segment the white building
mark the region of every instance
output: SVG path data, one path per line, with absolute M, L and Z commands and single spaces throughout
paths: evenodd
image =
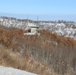
M 34 35 L 39 34 L 37 35 L 41 34 L 39 32 L 39 26 L 35 25 L 37 24 L 29 23 L 26 29 L 24 29 L 28 32 L 24 33 L 24 35 Z

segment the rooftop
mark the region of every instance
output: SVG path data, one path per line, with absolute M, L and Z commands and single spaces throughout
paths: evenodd
M 28 23 L 28 26 L 26 27 L 35 27 L 39 28 L 40 27 L 36 24 L 32 23 Z

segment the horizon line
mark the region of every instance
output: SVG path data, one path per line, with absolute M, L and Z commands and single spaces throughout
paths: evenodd
M 72 21 L 76 22 L 76 14 L 70 14 L 72 15 L 68 14 L 69 15 L 65 14 L 61 15 L 62 14 L 42 14 L 38 15 L 34 14 L 18 14 L 8 13 L 4 13 L 0 12 L 0 16 L 9 17 L 20 19 L 26 19 L 37 20 L 37 17 L 39 17 L 39 20 L 45 21 L 49 20 L 48 21 L 50 20 L 51 21 L 63 20 L 68 21 Z M 27 19 L 27 17 L 28 17 L 28 18 Z

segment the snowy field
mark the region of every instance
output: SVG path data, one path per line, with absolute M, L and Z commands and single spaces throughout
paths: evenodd
M 36 75 L 38 74 L 31 73 L 24 71 L 12 68 L 8 67 L 10 68 L 6 67 L 0 66 L 0 75 Z

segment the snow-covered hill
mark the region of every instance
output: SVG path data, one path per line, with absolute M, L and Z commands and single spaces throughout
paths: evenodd
M 43 26 L 44 29 L 48 30 L 53 33 L 55 33 L 62 36 L 74 38 L 76 39 L 76 24 L 74 23 L 52 23 L 46 24 L 46 22 Z
M 28 25 L 28 23 L 30 24 L 35 24 L 35 23 L 38 23 L 39 26 L 40 28 L 40 29 L 46 29 L 46 30 L 49 30 L 50 32 L 52 32 L 52 33 L 57 33 L 58 35 L 65 36 L 65 37 L 70 37 L 76 39 L 76 23 L 73 22 L 64 22 L 63 20 L 62 22 L 51 22 L 51 21 L 38 21 L 38 22 L 36 21 L 29 20 L 27 21 L 27 20 L 20 20 L 20 19 L 16 19 L 16 18 L 9 18 L 9 17 L 0 17 L 0 25 L 6 26 L 6 27 L 15 27 L 15 28 L 22 28 L 22 29 L 26 29 Z M 27 22 L 28 22 L 28 23 Z
M 12 68 L 0 66 L 0 75 L 38 75 L 33 73 L 32 73 L 20 70 Z
M 0 17 L 0 25 L 3 25 L 8 27 L 12 27 L 21 28 L 25 28 L 26 26 L 26 21 L 24 21 L 14 18 L 4 17 Z

